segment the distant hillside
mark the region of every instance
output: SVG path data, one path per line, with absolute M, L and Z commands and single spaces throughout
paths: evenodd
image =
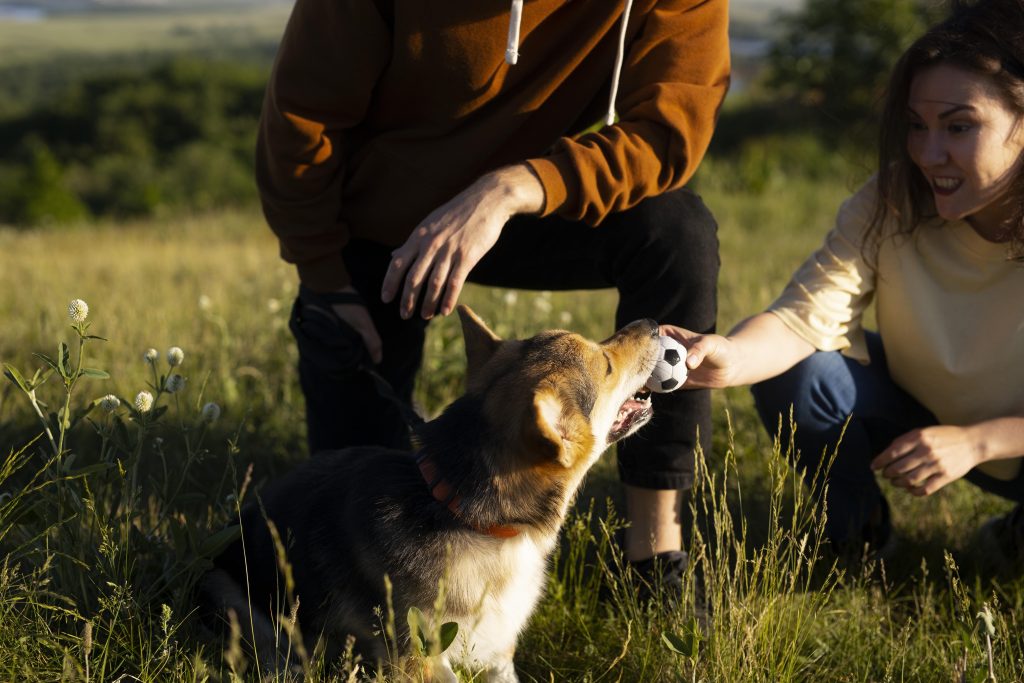
M 243 5 L 255 6 L 264 5 L 290 5 L 294 0 L 0 0 L 0 8 L 10 7 L 30 8 L 50 12 L 81 12 L 132 9 L 150 9 L 155 8 L 181 10 L 190 9 L 213 9 Z M 733 0 L 730 4 L 731 13 L 737 20 L 750 21 L 768 18 L 778 10 L 790 10 L 799 7 L 803 0 Z
M 290 5 L 293 0 L 0 0 L 0 15 L 5 10 L 10 14 L 16 9 L 28 9 L 50 14 L 80 13 L 134 10 L 162 10 L 181 11 L 212 10 L 242 6 L 257 7 L 261 6 Z

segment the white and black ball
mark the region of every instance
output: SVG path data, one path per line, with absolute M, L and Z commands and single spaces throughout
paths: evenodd
M 667 393 L 675 390 L 682 386 L 687 377 L 687 368 L 685 362 L 687 352 L 684 346 L 671 337 L 661 336 L 659 340 L 660 352 L 651 374 L 645 385 L 650 391 L 658 393 Z

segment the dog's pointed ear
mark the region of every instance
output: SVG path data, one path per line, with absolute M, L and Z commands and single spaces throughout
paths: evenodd
M 594 441 L 587 420 L 578 414 L 570 411 L 568 415 L 563 412 L 563 403 L 557 393 L 549 388 L 541 388 L 535 393 L 532 413 L 527 421 L 527 445 L 540 459 L 555 462 L 566 468 L 570 468 L 589 453 Z
M 501 339 L 466 305 L 459 305 L 457 308 L 461 321 L 467 359 L 467 375 L 472 376 L 491 358 L 501 343 Z
M 547 461 L 555 461 L 567 468 L 572 464 L 568 446 L 560 429 L 562 406 L 558 396 L 550 390 L 540 389 L 534 396 L 532 412 L 528 417 L 526 426 L 527 446 L 541 459 Z

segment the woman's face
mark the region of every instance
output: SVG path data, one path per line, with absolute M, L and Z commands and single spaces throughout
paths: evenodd
M 990 78 L 955 66 L 940 64 L 922 69 L 912 80 L 908 102 L 909 130 L 907 143 L 910 157 L 924 175 L 932 189 L 938 215 L 947 220 L 967 219 L 981 235 L 994 240 L 1003 238 L 1005 225 L 1014 210 L 1007 200 L 1007 191 L 1017 174 L 1024 149 L 1024 128 L 1017 113 L 1008 108 Z

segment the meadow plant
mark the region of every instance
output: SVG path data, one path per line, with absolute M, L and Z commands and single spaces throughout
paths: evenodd
M 27 399 L 42 427 L 40 436 L 8 454 L 0 469 L 0 596 L 12 593 L 21 615 L 35 611 L 39 649 L 63 653 L 52 662 L 62 679 L 114 680 L 120 671 L 128 680 L 187 679 L 206 667 L 200 658 L 174 657 L 185 616 L 191 611 L 189 595 L 195 580 L 223 541 L 210 531 L 228 516 L 224 492 L 234 484 L 232 459 L 219 462 L 219 476 L 192 475 L 208 454 L 202 441 L 222 414 L 218 403 L 187 402 L 188 385 L 181 373 L 159 374 L 155 349 L 143 355 L 153 374 L 152 384 L 129 400 L 112 393 L 82 401 L 86 380 L 108 380 L 109 373 L 86 365 L 88 344 L 106 339 L 90 334 L 89 305 L 76 298 L 67 308 L 74 336 L 72 345 L 59 341 L 55 358 L 37 352 L 43 366 L 30 375 L 7 363 L 4 374 Z M 180 369 L 186 357 L 180 347 L 171 347 L 165 356 L 170 369 Z M 18 676 L 18 680 L 53 679 L 54 672 L 43 669 Z M 51 409 L 43 391 L 58 384 L 56 410 Z M 174 430 L 167 417 L 175 416 L 180 440 L 172 439 Z M 4 629 L 0 627 L 0 651 L 10 654 L 4 647 Z

